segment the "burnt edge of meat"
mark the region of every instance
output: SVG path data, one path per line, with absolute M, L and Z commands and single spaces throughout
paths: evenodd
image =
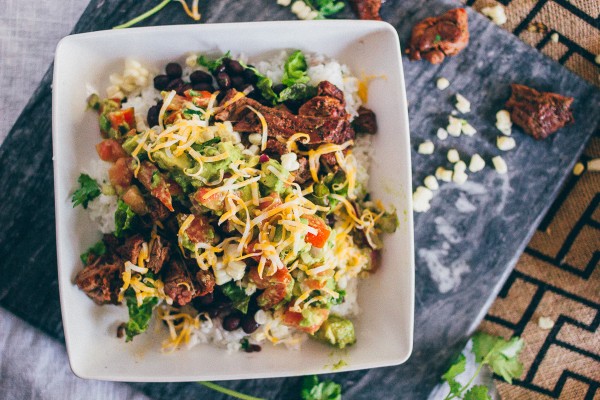
M 513 83 L 511 86 L 512 90 L 511 96 L 506 103 L 506 107 L 510 112 L 512 121 L 526 132 L 537 140 L 541 140 L 546 138 L 557 131 L 568 123 L 572 123 L 574 119 L 570 108 L 574 100 L 573 98 L 550 92 L 540 92 L 527 86 Z
M 116 257 L 99 257 L 91 264 L 84 267 L 77 275 L 75 279 L 76 285 L 89 297 L 98 305 L 107 304 L 119 304 L 118 296 L 122 283 L 121 275 L 122 269 L 122 261 Z
M 146 267 L 154 273 L 157 274 L 160 272 L 163 267 L 164 263 L 168 260 L 171 252 L 171 247 L 170 243 L 159 235 L 158 234 L 153 242 L 150 251 L 149 258 Z
M 352 125 L 356 133 L 363 134 L 374 134 L 378 131 L 378 127 L 375 113 L 371 110 L 361 105 L 358 110 L 358 116 L 352 121 Z
M 379 13 L 382 4 L 382 0 L 349 0 L 350 5 L 354 13 L 362 20 L 382 20 L 382 19 Z
M 468 20 L 468 14 L 464 8 L 453 9 L 438 17 L 429 17 L 417 23 L 413 28 L 409 44 L 406 52 L 409 56 L 411 60 L 419 60 L 424 59 L 433 64 L 437 64 L 442 62 L 446 56 L 453 56 L 457 54 L 467 46 L 469 41 Z
M 133 264 L 137 264 L 137 261 L 142 248 L 142 244 L 144 243 L 144 239 L 139 233 L 126 239 L 124 243 L 116 249 L 116 252 L 123 260 L 132 262 Z

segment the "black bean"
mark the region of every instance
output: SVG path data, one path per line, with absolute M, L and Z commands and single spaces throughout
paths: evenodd
M 285 85 L 280 83 L 274 86 L 273 85 L 273 90 L 276 94 L 280 94 L 286 87 Z
M 208 305 L 214 302 L 214 295 L 213 293 L 209 293 L 205 295 L 197 298 L 199 303 L 203 305 Z
M 196 91 L 204 91 L 213 92 L 214 90 L 212 86 L 212 84 L 206 83 L 196 83 L 198 84 L 193 84 L 192 88 Z
M 219 309 L 215 307 L 213 308 L 209 308 L 207 311 L 210 318 L 214 318 L 218 317 L 222 310 Z
M 249 314 L 247 314 L 242 318 L 241 323 L 242 328 L 245 333 L 250 334 L 257 330 L 259 326 L 259 325 L 255 320 L 253 315 Z
M 125 323 L 121 323 L 117 328 L 117 332 L 116 334 L 117 338 L 122 338 L 124 337 L 126 328 L 126 324 Z
M 238 90 L 243 90 L 242 87 L 246 84 L 244 80 L 241 76 L 234 76 L 232 77 L 231 78 L 231 85 Z
M 226 71 L 226 68 L 224 64 L 220 64 L 220 65 L 216 67 L 213 73 L 214 76 L 218 75 L 218 74 Z
M 226 59 L 223 61 L 226 67 L 228 72 L 232 74 L 241 74 L 244 70 L 244 68 L 238 61 L 229 59 Z
M 182 79 L 178 79 L 171 80 L 168 85 L 167 84 L 166 90 L 177 90 L 177 89 L 185 84 Z
M 245 352 L 250 353 L 255 352 L 259 352 L 261 351 L 261 347 L 260 345 L 252 344 L 248 344 L 248 345 L 245 350 Z
M 257 82 L 257 76 L 255 72 L 253 70 L 249 69 L 245 69 L 242 74 L 243 76 L 247 83 L 254 84 Z
M 165 90 L 168 85 L 170 82 L 170 78 L 166 75 L 158 75 L 153 79 L 155 89 L 160 90 Z
M 154 105 L 149 108 L 147 115 L 147 121 L 149 126 L 152 127 L 158 125 L 158 121 L 160 110 L 160 106 L 156 105 Z
M 228 74 L 224 72 L 222 72 L 217 74 L 217 82 L 218 84 L 221 89 L 229 89 L 231 86 L 231 80 Z
M 211 75 L 203 71 L 199 70 L 192 72 L 190 76 L 190 80 L 192 84 L 203 83 L 211 84 L 213 79 Z
M 241 318 L 239 314 L 240 313 L 233 313 L 226 316 L 223 320 L 222 325 L 225 330 L 229 331 L 233 331 L 239 328 L 240 326 Z
M 166 74 L 172 79 L 180 78 L 182 75 L 182 67 L 177 63 L 172 62 L 167 64 L 165 70 L 166 70 Z

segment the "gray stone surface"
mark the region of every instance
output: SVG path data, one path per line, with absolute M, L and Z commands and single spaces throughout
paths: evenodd
M 489 167 L 460 188 L 452 184 L 445 184 L 434 199 L 430 213 L 415 216 L 417 275 L 414 354 L 404 366 L 339 374 L 334 378 L 343 384 L 346 398 L 356 399 L 379 398 L 425 398 L 452 356 L 463 346 L 471 330 L 519 256 L 532 232 L 559 189 L 586 140 L 598 127 L 599 92 L 581 80 L 481 17 L 470 12 L 472 42 L 465 52 L 438 67 L 423 62 L 405 63 L 411 129 L 414 146 L 427 138 L 433 138 L 437 128 L 445 125 L 452 106 L 451 96 L 458 91 L 471 101 L 473 111 L 465 116 L 479 132 L 472 138 L 447 139 L 432 156 L 413 155 L 414 184 L 418 183 L 444 161 L 446 148 L 456 147 L 463 157 L 477 151 L 487 159 L 496 154 L 494 116 L 509 95 L 508 83 L 515 81 L 574 96 L 576 123 L 545 142 L 535 142 L 515 129 L 516 149 L 505 155 L 510 173 L 500 177 Z M 0 285 L 0 304 L 55 337 L 62 338 L 56 281 L 50 140 L 50 74 L 47 75 L 0 151 L 0 185 L 5 197 L 0 215 L 1 271 L 5 278 Z M 201 2 L 205 22 L 290 19 L 292 15 L 271 1 L 243 1 Z M 450 7 L 452 2 L 407 0 L 388 0 L 381 11 L 384 19 L 396 26 L 404 43 L 414 21 L 432 13 L 439 14 Z M 76 27 L 77 32 L 108 28 L 142 12 L 144 5 L 123 0 L 93 1 Z M 300 378 L 228 381 L 225 385 L 253 395 L 269 398 L 296 398 Z M 196 384 L 133 384 L 154 398 L 221 398 Z M 147 24 L 189 23 L 177 5 L 171 5 Z M 440 287 L 440 274 L 431 270 L 460 275 L 460 282 Z M 451 87 L 442 93 L 435 89 L 435 79 L 443 75 L 452 82 Z

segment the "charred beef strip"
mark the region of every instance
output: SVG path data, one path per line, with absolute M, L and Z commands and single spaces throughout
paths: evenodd
M 347 118 L 347 114 L 345 108 L 345 101 L 343 92 L 333 84 L 327 81 L 322 81 L 317 87 L 317 96 L 314 97 L 305 102 L 298 110 L 298 115 L 310 116 L 328 118 Z
M 453 9 L 438 17 L 434 17 L 426 18 L 414 26 L 407 52 L 411 60 L 421 60 L 422 58 L 433 64 L 438 64 L 442 62 L 446 56 L 454 56 L 464 49 L 467 45 L 469 40 L 468 21 L 468 16 L 466 10 L 462 8 Z
M 300 184 L 304 184 L 306 182 L 311 179 L 311 175 L 310 170 L 308 164 L 308 159 L 305 157 L 302 157 L 298 158 L 299 167 L 297 171 L 295 172 L 295 176 L 294 181 Z
M 507 109 L 510 111 L 512 121 L 519 126 L 527 133 L 538 140 L 544 139 L 566 125 L 574 121 L 570 107 L 574 99 L 571 97 L 566 97 L 559 94 L 548 92 L 540 92 L 524 85 L 516 84 L 512 84 L 512 94 L 506 104 Z
M 164 264 L 168 259 L 170 255 L 170 243 L 159 235 L 158 234 L 156 238 L 153 242 L 150 250 L 149 259 L 146 267 L 154 273 L 156 274 L 160 272 Z
M 368 134 L 375 134 L 378 128 L 377 125 L 376 117 L 373 111 L 361 105 L 358 110 L 358 116 L 353 120 L 352 125 L 354 129 L 357 133 Z
M 379 14 L 380 9 L 382 4 L 382 0 L 350 0 L 349 2 L 352 9 L 357 16 L 362 20 L 383 20 Z
M 110 304 L 118 304 L 118 294 L 123 282 L 121 278 L 122 266 L 122 262 L 117 258 L 108 259 L 104 257 L 99 257 L 92 264 L 87 266 L 77 274 L 75 281 L 76 285 L 90 297 L 97 305 Z
M 199 270 L 196 274 L 195 279 L 196 277 L 196 292 L 195 297 L 201 297 L 213 292 L 216 284 L 214 275 L 211 271 L 207 271 Z

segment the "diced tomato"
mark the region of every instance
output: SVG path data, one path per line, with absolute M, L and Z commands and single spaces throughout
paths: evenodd
M 141 163 L 137 178 L 147 190 L 170 210 L 171 212 L 174 211 L 172 204 L 172 197 L 167 183 L 163 175 L 155 165 L 147 161 Z
M 140 215 L 144 215 L 148 213 L 148 208 L 146 203 L 141 193 L 137 186 L 130 186 L 125 192 L 122 197 L 123 202 L 130 206 L 130 207 L 136 214 Z
M 133 177 L 133 173 L 129 166 L 131 158 L 123 157 L 117 160 L 114 165 L 110 168 L 108 172 L 110 181 L 117 191 L 121 192 L 131 185 Z
M 211 210 L 219 212 L 224 210 L 225 192 L 218 192 L 211 195 L 206 198 L 203 196 L 214 188 L 201 187 L 203 188 L 198 189 L 194 195 L 194 200 L 199 204 Z
M 200 107 L 206 108 L 212 95 L 209 91 L 195 91 L 191 89 L 184 93 L 187 99 L 192 101 L 195 106 Z M 190 93 L 193 92 L 194 96 Z
M 194 219 L 190 224 L 185 231 L 185 233 L 191 242 L 196 243 L 206 243 L 213 244 L 216 238 L 215 234 L 214 229 L 210 224 L 208 220 L 205 216 L 201 215 L 194 215 Z
M 259 200 L 259 208 L 262 212 L 263 211 L 267 209 L 271 209 L 276 207 L 282 204 L 282 201 L 280 195 L 276 192 L 272 192 L 267 196 Z
M 254 247 L 258 242 L 255 240 L 254 240 L 247 245 L 245 249 L 246 254 L 251 254 L 259 252 L 260 251 L 255 250 Z M 258 262 L 260 261 L 261 256 L 259 255 L 251 257 L 251 258 Z M 271 262 L 269 261 L 268 261 L 269 263 Z
M 113 139 L 106 139 L 96 145 L 96 149 L 99 156 L 103 161 L 116 162 L 120 158 L 129 156 L 128 155 L 117 140 Z
M 122 110 L 114 111 L 107 113 L 107 117 L 111 124 L 111 127 L 117 131 L 119 131 L 119 128 L 126 125 L 128 131 L 136 127 L 134 108 L 128 108 Z
M 331 232 L 329 228 L 324 220 L 318 217 L 311 215 L 303 217 L 308 219 L 308 225 L 313 228 L 317 230 L 317 234 L 307 233 L 305 241 L 318 248 L 322 248 L 327 241 Z
M 249 279 L 254 282 L 259 289 L 264 289 L 263 293 L 257 297 L 257 304 L 262 308 L 266 310 L 270 309 L 283 301 L 290 293 L 293 280 L 287 268 L 278 269 L 275 274 L 271 276 L 266 276 L 264 273 L 262 278 L 259 276 L 257 267 L 252 267 L 249 272 Z
M 315 323 L 313 325 L 306 327 L 300 325 L 304 318 L 302 314 L 297 312 L 292 311 L 289 309 L 285 311 L 282 318 L 282 322 L 286 325 L 293 327 L 308 333 L 312 335 L 316 332 L 327 319 L 329 315 L 329 309 L 322 309 L 314 308 L 310 310 L 313 314 L 312 319 L 313 317 Z
M 303 282 L 306 286 L 312 290 L 319 290 L 326 286 L 327 282 L 327 280 L 307 279 L 306 278 Z

